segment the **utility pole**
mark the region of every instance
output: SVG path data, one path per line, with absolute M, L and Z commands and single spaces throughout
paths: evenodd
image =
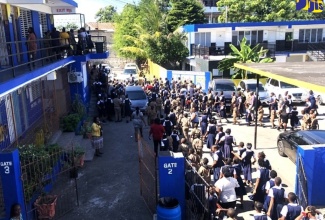
M 224 6 L 226 7 L 226 12 L 225 23 L 229 22 L 228 21 L 228 6 Z

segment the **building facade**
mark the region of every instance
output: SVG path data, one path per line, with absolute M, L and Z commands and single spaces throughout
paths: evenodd
M 235 23 L 198 24 L 184 26 L 183 31 L 187 36 L 187 46 L 190 52 L 187 68 L 198 71 L 206 71 L 217 72 L 217 63 L 231 52 L 229 45 L 232 44 L 238 47 L 241 40 L 245 37 L 250 45 L 254 46 L 259 44 L 270 51 L 266 56 L 274 57 L 282 55 L 288 56 L 296 53 L 305 54 L 309 51 L 319 50 L 323 50 L 325 38 L 325 21 L 319 20 L 311 21 L 294 21 L 272 22 Z M 222 77 L 230 77 L 229 73 L 223 73 Z M 311 57 L 310 59 L 315 60 Z
M 91 60 L 106 59 L 108 56 L 103 37 L 97 36 L 94 40 L 96 45 L 104 44 L 104 48 L 95 52 L 96 48 L 87 49 L 83 48 L 77 49 L 77 45 L 72 45 L 59 39 L 47 38 L 44 33 L 53 30 L 54 24 L 53 14 L 73 14 L 78 5 L 73 0 L 53 0 L 49 1 L 29 0 L 0 0 L 0 54 L 0 150 L 19 145 L 33 143 L 37 132 L 41 131 L 45 133 L 48 139 L 59 127 L 60 118 L 71 110 L 71 101 L 78 97 L 87 107 L 90 97 L 89 92 L 90 86 L 88 80 L 89 76 L 88 71 Z M 37 39 L 30 39 L 28 30 L 32 26 Z

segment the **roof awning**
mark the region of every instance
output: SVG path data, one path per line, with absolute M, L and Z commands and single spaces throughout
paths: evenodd
M 50 14 L 72 14 L 76 13 L 76 9 L 78 5 L 75 1 L 71 0 L 7 0 L 7 3 L 15 6 L 28 9 L 45 13 Z
M 251 63 L 243 64 L 239 63 L 233 64 L 236 68 L 245 70 L 257 74 L 282 81 L 302 88 L 313 90 L 313 91 L 325 93 L 325 62 L 287 62 L 283 63 Z

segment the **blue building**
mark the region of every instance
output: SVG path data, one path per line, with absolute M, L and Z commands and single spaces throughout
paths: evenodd
M 34 143 L 38 132 L 43 132 L 46 139 L 50 138 L 53 133 L 59 129 L 59 121 L 61 117 L 69 113 L 71 106 L 71 101 L 78 96 L 86 106 L 89 101 L 89 78 L 90 60 L 107 58 L 108 54 L 103 47 L 105 38 L 96 36 L 93 40 L 97 48 L 86 48 L 88 46 L 70 45 L 68 40 L 63 41 L 54 37 L 50 38 L 45 34 L 52 31 L 54 27 L 53 14 L 73 14 L 78 6 L 73 0 L 0 0 L 0 117 L 0 150 L 24 144 Z M 37 39 L 33 41 L 28 39 L 28 27 L 33 27 Z M 31 53 L 36 54 L 31 59 Z

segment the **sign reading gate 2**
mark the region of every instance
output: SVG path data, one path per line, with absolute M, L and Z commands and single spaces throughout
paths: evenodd
M 10 167 L 11 167 L 13 163 L 10 161 L 6 162 L 0 162 L 0 167 L 3 167 L 5 175 L 6 174 L 10 174 Z
M 170 175 L 173 174 L 173 168 L 177 168 L 177 163 L 164 163 L 163 167 L 166 169 L 167 169 L 167 173 Z

